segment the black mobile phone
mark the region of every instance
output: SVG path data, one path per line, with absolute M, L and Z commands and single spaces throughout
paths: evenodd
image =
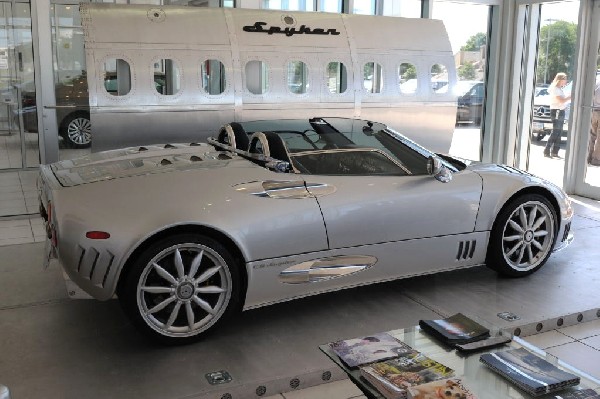
M 470 352 L 475 351 L 481 349 L 488 348 L 500 345 L 511 341 L 511 337 L 501 336 L 495 336 L 482 340 L 464 344 L 459 344 L 455 345 L 457 349 L 461 352 Z

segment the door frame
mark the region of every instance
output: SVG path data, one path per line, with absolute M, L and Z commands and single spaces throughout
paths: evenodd
M 591 125 L 591 109 L 593 91 L 589 89 L 595 87 L 596 72 L 600 46 L 600 0 L 581 1 L 580 24 L 578 43 L 577 76 L 579 80 L 574 84 L 572 105 L 572 126 L 570 130 L 572 140 L 568 141 L 565 169 L 564 187 L 566 192 L 600 200 L 600 186 L 594 186 L 585 182 L 587 167 L 588 144 Z

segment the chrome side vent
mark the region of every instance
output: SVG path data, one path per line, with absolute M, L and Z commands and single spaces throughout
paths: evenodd
M 78 255 L 79 261 L 77 267 L 77 272 L 81 277 L 91 281 L 92 284 L 104 288 L 108 279 L 115 257 L 111 252 L 104 250 L 97 250 L 96 248 L 92 247 L 86 249 L 80 246 L 78 248 Z
M 568 239 L 570 231 L 571 226 L 571 222 L 570 222 L 565 225 L 564 233 L 562 238 L 562 242 L 566 241 Z
M 138 151 L 141 152 L 149 150 L 145 147 L 139 147 Z
M 199 143 L 193 142 L 188 145 L 192 146 L 198 146 L 202 145 Z
M 458 250 L 456 258 L 457 261 L 465 260 L 470 259 L 473 257 L 476 247 L 476 240 L 471 240 L 469 241 L 460 241 L 458 246 Z
M 160 163 L 160 164 L 164 166 L 170 165 L 173 163 L 167 159 L 162 159 Z
M 232 157 L 226 154 L 222 153 L 220 153 L 217 158 L 220 160 L 228 160 L 232 159 Z
M 166 144 L 164 147 L 165 149 L 169 149 L 176 148 L 174 145 L 170 144 Z
M 197 156 L 194 155 L 190 157 L 190 161 L 193 162 L 203 161 L 201 160 L 203 159 Z
M 81 269 L 85 252 L 86 252 L 84 248 L 80 246 L 79 245 L 77 249 L 78 255 L 78 259 L 77 272 L 79 273 Z

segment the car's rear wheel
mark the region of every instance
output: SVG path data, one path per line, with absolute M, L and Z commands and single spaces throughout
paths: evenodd
M 543 139 L 546 135 L 545 130 L 544 132 L 540 132 L 536 133 L 536 137 L 535 135 L 536 141 L 540 141 L 543 140 Z
M 160 240 L 145 249 L 126 272 L 123 283 L 119 285 L 118 296 L 123 308 L 134 324 L 143 333 L 153 339 L 168 344 L 185 344 L 199 340 L 205 333 L 223 323 L 240 308 L 241 295 L 239 269 L 234 259 L 224 247 L 210 237 L 188 234 L 180 234 Z
M 554 208 L 546 198 L 537 194 L 527 194 L 513 200 L 501 210 L 494 224 L 491 234 L 487 257 L 487 265 L 501 274 L 514 277 L 526 276 L 536 271 L 546 262 L 552 251 L 556 236 L 557 218 Z
M 61 135 L 64 139 L 68 147 L 73 148 L 85 148 L 90 146 L 92 138 L 90 117 L 88 113 L 84 112 L 75 112 L 75 113 L 68 115 L 63 121 L 61 125 Z

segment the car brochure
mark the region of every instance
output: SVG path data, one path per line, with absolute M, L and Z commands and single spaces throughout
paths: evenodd
M 520 348 L 500 352 L 481 354 L 480 361 L 502 376 L 530 394 L 536 396 L 561 390 L 567 387 L 578 385 L 580 382 L 580 377 L 562 370 L 524 348 Z
M 459 352 L 467 354 L 473 352 L 498 346 L 511 342 L 512 341 L 511 337 L 499 335 L 482 340 L 463 344 L 456 344 L 455 346 Z
M 421 329 L 431 334 L 436 338 L 449 345 L 462 344 L 478 341 L 490 337 L 489 330 L 461 313 L 458 313 L 444 319 L 430 320 L 420 320 L 419 325 Z
M 437 380 L 454 376 L 454 370 L 426 356 L 420 352 L 413 350 L 398 357 L 367 365 L 361 366 L 360 370 L 361 376 L 371 383 L 374 387 L 378 389 L 382 395 L 389 399 L 407 398 L 407 388 L 413 386 L 422 384 Z
M 407 387 L 408 399 L 430 399 L 434 398 L 463 399 L 478 399 L 473 393 L 464 383 L 460 378 L 451 378 L 447 379 L 442 379 L 419 385 Z
M 598 393 L 593 389 L 582 389 L 570 391 L 566 391 L 554 396 L 555 399 L 600 399 L 600 393 Z
M 336 341 L 328 344 L 332 349 L 348 367 L 355 367 L 363 364 L 370 363 L 398 356 L 400 354 L 406 353 L 413 350 L 411 347 L 387 333 L 378 333 L 376 334 L 352 339 Z

